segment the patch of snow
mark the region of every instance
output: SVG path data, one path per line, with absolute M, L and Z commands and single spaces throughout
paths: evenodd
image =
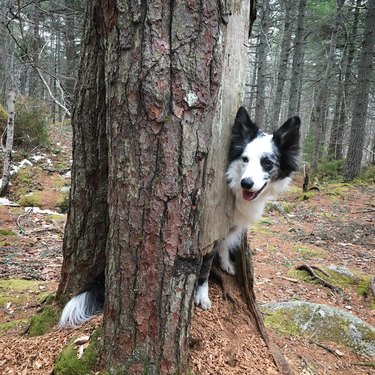
M 41 209 L 38 207 L 25 207 L 25 212 L 31 212 L 37 214 L 42 214 L 55 215 L 59 215 L 64 216 L 64 215 L 56 211 L 54 211 L 46 209 L 45 210 Z
M 0 206 L 20 206 L 16 203 L 11 201 L 6 198 L 0 198 Z M 0 184 L 1 186 L 1 182 Z
M 65 173 L 64 178 L 70 179 L 71 177 L 71 171 L 69 171 Z

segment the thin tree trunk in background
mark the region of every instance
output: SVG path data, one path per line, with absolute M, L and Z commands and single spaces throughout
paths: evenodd
M 348 47 L 347 60 L 345 66 L 345 70 L 343 84 L 343 93 L 340 106 L 340 116 L 339 121 L 331 142 L 331 153 L 337 161 L 343 159 L 343 149 L 344 133 L 346 126 L 350 104 L 350 97 L 349 93 L 353 81 L 352 76 L 354 56 L 357 49 L 356 41 L 358 32 L 359 17 L 362 0 L 357 0 L 353 18 L 352 29 L 347 40 Z
M 368 109 L 369 93 L 371 81 L 368 77 L 372 77 L 373 67 L 375 40 L 375 1 L 369 1 L 367 4 L 367 12 L 360 59 L 358 75 L 358 79 L 356 87 L 356 94 L 354 98 L 354 103 L 350 135 L 344 175 L 344 180 L 351 180 L 358 176 L 360 172 L 365 136 L 367 113 Z
M 279 121 L 281 105 L 283 94 L 284 87 L 287 76 L 288 63 L 290 51 L 292 32 L 292 5 L 290 0 L 285 0 L 283 3 L 285 7 L 285 14 L 283 36 L 281 44 L 281 48 L 279 60 L 279 64 L 277 78 L 275 97 L 271 113 L 271 118 L 270 125 L 272 131 L 276 130 L 279 126 Z
M 66 66 L 65 77 L 66 102 L 68 103 L 68 107 L 71 108 L 73 97 L 76 78 L 76 71 L 78 59 L 78 53 L 77 48 L 75 42 L 76 22 L 75 1 L 69 0 L 65 0 L 66 13 L 65 14 L 65 48 Z
M 294 50 L 292 65 L 290 85 L 289 95 L 288 116 L 289 117 L 295 116 L 298 112 L 298 104 L 300 100 L 300 83 L 302 79 L 303 61 L 304 35 L 305 29 L 304 25 L 305 21 L 306 5 L 306 0 L 300 0 L 299 5 L 298 13 L 297 28 L 295 37 Z
M 323 146 L 325 117 L 328 94 L 328 90 L 334 64 L 334 60 L 336 49 L 338 31 L 342 21 L 342 9 L 344 4 L 344 0 L 337 0 L 337 10 L 334 28 L 332 30 L 330 46 L 327 58 L 325 72 L 322 84 L 319 90 L 312 112 L 310 122 L 310 127 L 314 136 L 314 140 L 312 158 L 312 169 L 316 170 L 321 154 L 321 147 Z
M 338 138 L 340 134 L 340 123 L 341 105 L 343 105 L 344 88 L 343 87 L 342 73 L 340 69 L 339 73 L 337 86 L 337 90 L 335 108 L 330 137 L 328 149 L 328 158 L 332 160 L 332 159 L 339 160 L 338 155 L 338 151 L 339 147 L 338 142 Z
M 7 130 L 6 135 L 7 135 L 4 155 L 3 166 L 3 172 L 0 187 L 0 196 L 4 196 L 7 192 L 9 186 L 10 176 L 10 167 L 11 163 L 13 146 L 14 130 L 15 106 L 16 94 L 14 91 L 10 91 L 8 95 L 7 102 L 7 109 L 8 115 L 7 126 Z
M 255 109 L 255 121 L 259 127 L 265 129 L 267 124 L 265 100 L 266 93 L 267 77 L 267 55 L 269 47 L 268 39 L 269 21 L 269 17 L 270 9 L 269 0 L 264 0 L 262 9 L 261 26 L 259 41 L 258 52 L 258 57 L 257 86 L 256 84 L 257 89 Z
M 87 9 L 84 39 L 82 45 L 82 54 L 79 73 L 79 78 L 75 92 L 74 109 L 72 116 L 73 134 L 73 153 L 72 182 L 70 196 L 70 208 L 68 215 L 63 244 L 63 262 L 59 287 L 57 293 L 57 299 L 63 302 L 71 294 L 80 290 L 100 274 L 104 273 L 105 263 L 105 252 L 108 226 L 107 199 L 107 185 L 108 151 L 106 132 L 106 120 L 103 41 L 97 11 L 92 3 L 88 2 Z

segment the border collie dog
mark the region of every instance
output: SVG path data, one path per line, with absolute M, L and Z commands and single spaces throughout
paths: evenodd
M 212 306 L 208 294 L 208 279 L 214 255 L 218 254 L 220 265 L 223 270 L 230 274 L 235 275 L 235 266 L 230 256 L 241 247 L 242 236 L 250 225 L 259 219 L 262 214 L 267 199 L 286 190 L 291 178 L 291 174 L 298 169 L 299 147 L 299 135 L 300 120 L 297 116 L 290 119 L 271 135 L 264 133 L 251 121 L 245 108 L 240 106 L 233 126 L 229 154 L 229 166 L 226 174 L 229 186 L 235 197 L 234 223 L 227 237 L 216 245 L 213 251 L 204 257 L 195 295 L 195 303 L 206 310 Z M 104 302 L 104 273 L 84 290 L 70 300 L 64 308 L 60 321 L 60 327 L 73 327 L 79 325 L 88 320 L 94 315 L 102 311 Z
M 218 255 L 219 263 L 222 270 L 232 275 L 235 275 L 234 253 L 240 249 L 243 235 L 251 224 L 259 220 L 263 212 L 266 201 L 276 195 L 285 191 L 291 180 L 291 176 L 299 167 L 299 155 L 300 121 L 299 117 L 293 117 L 288 120 L 277 130 L 271 135 L 265 133 L 259 129 L 257 125 L 252 122 L 245 108 L 240 106 L 233 126 L 229 151 L 229 164 L 226 174 L 228 185 L 235 197 L 235 206 L 233 224 L 226 238 L 217 243 L 212 253 L 205 256 L 203 262 L 194 298 L 197 305 L 206 310 L 212 306 L 208 294 L 208 279 L 214 255 Z

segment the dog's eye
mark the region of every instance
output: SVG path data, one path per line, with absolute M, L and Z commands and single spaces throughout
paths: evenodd
M 261 163 L 262 167 L 266 170 L 268 171 L 271 170 L 274 164 L 271 159 L 267 158 L 269 157 L 264 157 L 263 159 L 262 157 Z
M 247 163 L 249 161 L 248 157 L 244 157 L 246 156 L 242 157 L 242 161 L 245 163 Z

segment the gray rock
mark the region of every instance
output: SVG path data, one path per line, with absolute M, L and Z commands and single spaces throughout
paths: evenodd
M 267 326 L 283 333 L 292 335 L 309 337 L 313 336 L 315 341 L 319 342 L 326 341 L 332 341 L 351 348 L 357 352 L 375 358 L 375 328 L 347 311 L 325 305 L 300 301 L 291 301 L 293 302 L 273 303 L 262 305 L 261 309 L 265 316 L 265 322 Z

